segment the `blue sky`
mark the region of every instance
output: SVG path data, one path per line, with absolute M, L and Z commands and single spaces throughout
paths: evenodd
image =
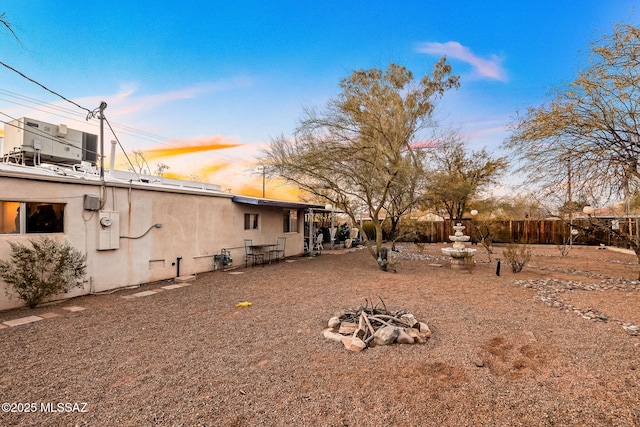
M 571 80 L 582 64 L 590 43 L 618 22 L 640 23 L 639 2 L 630 0 L 450 1 L 291 1 L 271 2 L 243 1 L 118 1 L 104 2 L 4 0 L 0 6 L 22 43 L 18 45 L 7 31 L 0 31 L 0 60 L 86 108 L 95 109 L 103 99 L 109 105 L 105 113 L 126 150 L 147 150 L 150 165 L 161 162 L 171 166 L 169 172 L 219 184 L 237 193 L 261 194 L 261 179 L 249 173 L 257 169 L 256 153 L 274 137 L 291 135 L 305 106 L 320 106 L 339 93 L 339 81 L 356 69 L 384 68 L 392 62 L 406 66 L 418 77 L 423 76 L 442 55 L 447 55 L 455 73 L 461 75 L 461 88 L 438 101 L 437 118 L 441 124 L 460 128 L 473 149 L 486 147 L 496 153 L 516 110 L 543 103 L 552 87 Z M 85 113 L 7 69 L 0 66 L 0 120 L 25 116 L 97 133 L 97 121 L 85 122 Z M 219 145 L 236 147 L 169 156 L 195 146 L 215 147 Z M 287 197 L 274 181 L 267 186 L 267 197 Z

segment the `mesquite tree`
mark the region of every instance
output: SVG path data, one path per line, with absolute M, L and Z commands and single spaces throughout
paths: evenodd
M 552 100 L 538 107 L 532 107 L 518 116 L 511 128 L 512 133 L 504 145 L 521 165 L 519 169 L 528 179 L 529 184 L 539 189 L 539 194 L 566 194 L 565 205 L 572 206 L 576 199 L 586 200 L 595 205 L 625 200 L 638 190 L 640 179 L 639 159 L 640 155 L 640 29 L 629 24 L 616 24 L 611 35 L 605 35 L 592 44 L 590 55 L 584 68 L 573 81 L 560 87 Z M 634 249 L 640 262 L 640 244 L 629 234 L 619 232 L 618 236 Z M 606 229 L 613 231 L 610 223 L 593 220 L 593 229 Z
M 469 150 L 461 136 L 455 132 L 450 131 L 440 137 L 437 145 L 426 152 L 429 175 L 425 191 L 425 205 L 436 210 L 444 210 L 448 213 L 451 220 L 460 221 L 471 201 L 490 185 L 495 183 L 507 167 L 506 157 L 495 157 L 484 148 L 477 151 Z
M 417 134 L 432 123 L 430 119 L 434 109 L 434 100 L 440 97 L 449 89 L 459 85 L 457 76 L 452 76 L 450 66 L 444 57 L 434 65 L 431 75 L 426 75 L 416 82 L 411 72 L 404 67 L 392 63 L 385 71 L 377 69 L 355 71 L 339 83 L 342 91 L 337 97 L 330 99 L 323 110 L 306 109 L 293 138 L 280 137 L 273 140 L 262 159 L 268 170 L 310 193 L 321 197 L 346 213 L 359 229 L 358 216 L 363 210 L 372 218 L 376 233 L 375 246 L 365 241 L 372 256 L 377 260 L 382 246 L 382 227 L 378 219 L 390 202 L 390 194 L 398 191 L 396 187 L 410 176 L 419 176 L 422 171 L 421 159 L 412 147 Z

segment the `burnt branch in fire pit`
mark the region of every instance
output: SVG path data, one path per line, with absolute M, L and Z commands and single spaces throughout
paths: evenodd
M 426 343 L 432 334 L 426 323 L 417 321 L 414 315 L 403 310 L 398 310 L 391 312 L 387 310 L 383 300 L 379 297 L 381 303 L 384 308 L 370 305 L 366 299 L 366 305 L 353 309 L 344 309 L 336 316 L 331 318 L 328 323 L 328 328 L 323 331 L 325 338 L 341 342 L 349 351 L 361 351 L 366 348 L 378 345 L 386 345 L 396 343 Z

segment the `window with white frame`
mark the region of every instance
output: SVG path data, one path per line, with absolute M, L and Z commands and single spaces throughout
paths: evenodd
M 0 234 L 25 234 L 48 233 L 60 233 L 64 232 L 64 215 L 65 205 L 58 203 L 32 202 L 0 201 Z
M 247 230 L 255 230 L 259 229 L 259 215 L 257 214 L 244 214 L 244 229 Z

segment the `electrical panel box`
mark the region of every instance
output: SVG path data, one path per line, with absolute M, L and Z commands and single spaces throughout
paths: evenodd
M 98 216 L 98 229 L 97 250 L 111 250 L 119 248 L 120 233 L 119 226 L 119 213 L 111 211 L 99 211 Z
M 96 196 L 87 194 L 84 195 L 83 204 L 84 210 L 93 211 L 98 211 L 100 208 L 100 198 Z
M 26 159 L 39 159 L 39 161 L 74 165 L 84 160 L 96 162 L 96 146 L 97 136 L 77 130 L 67 128 L 64 124 L 56 125 L 29 118 L 21 118 L 9 122 L 5 127 L 5 135 L 1 153 L 5 155 L 12 151 L 18 150 L 22 152 Z

